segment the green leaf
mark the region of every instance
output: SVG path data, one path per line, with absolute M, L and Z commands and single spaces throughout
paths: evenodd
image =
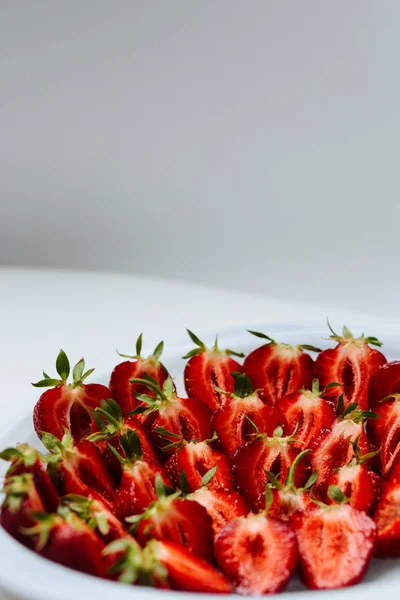
M 358 404 L 357 402 L 353 402 L 349 404 L 342 413 L 341 416 L 344 418 L 358 408 Z
M 264 469 L 264 471 L 268 479 L 268 480 L 275 489 L 280 490 L 284 487 L 282 485 L 276 476 L 271 472 L 267 470 Z
M 44 379 L 50 379 L 50 376 L 44 371 L 43 370 L 43 375 Z
M 137 393 L 136 395 L 135 393 L 136 398 L 141 402 L 145 403 L 148 406 L 152 406 L 155 404 L 156 400 L 154 397 L 147 394 L 141 394 Z
M 161 474 L 157 471 L 155 478 L 155 489 L 157 497 L 160 498 L 165 496 L 165 489 L 163 480 Z
M 132 461 L 137 459 L 142 456 L 142 449 L 140 440 L 136 430 L 128 430 L 126 433 L 120 436 L 120 444 L 125 454 L 126 458 Z
M 50 379 L 44 379 L 39 381 L 35 383 L 32 382 L 31 384 L 33 387 L 40 388 L 51 387 L 55 387 L 59 386 L 63 384 L 63 381 L 61 380 L 49 378 Z
M 230 349 L 226 349 L 225 352 L 226 355 L 229 356 L 234 356 L 239 358 L 243 358 L 245 355 L 245 354 L 241 352 L 237 352 Z
M 203 487 L 207 486 L 207 485 L 215 474 L 217 470 L 217 465 L 214 465 L 213 467 L 206 472 L 203 476 L 201 480 L 201 487 Z
M 179 478 L 179 487 L 183 494 L 187 494 L 190 492 L 190 488 L 186 474 L 184 470 L 181 470 Z
M 265 486 L 265 512 L 267 515 L 269 511 L 273 501 L 273 493 L 269 485 L 267 483 Z
M 245 398 L 253 393 L 253 388 L 252 383 L 249 377 L 245 373 L 241 373 L 235 378 L 234 389 L 234 394 L 241 398 Z
M 163 391 L 166 396 L 168 396 L 174 393 L 174 384 L 172 379 L 169 375 L 165 381 L 163 385 Z
M 85 361 L 82 357 L 77 363 L 74 367 L 73 370 L 73 379 L 74 383 L 78 383 L 81 379 L 84 372 L 85 366 Z
M 269 342 L 274 343 L 275 343 L 275 340 L 274 340 L 266 334 L 250 330 L 248 330 L 249 333 L 259 338 L 268 340 Z
M 170 431 L 163 427 L 156 427 L 154 431 L 158 434 L 170 438 L 182 439 L 182 436 L 181 436 Z
M 328 497 L 333 501 L 340 504 L 346 503 L 349 500 L 338 486 L 334 485 L 330 485 L 328 488 Z
M 134 415 L 141 414 L 147 411 L 149 409 L 145 406 L 139 406 L 133 410 L 128 412 L 127 415 Z
M 48 432 L 41 432 L 41 440 L 43 444 L 50 452 L 55 453 L 61 453 L 63 449 L 62 443 L 57 437 L 52 434 Z
M 181 358 L 183 359 L 188 359 L 201 354 L 204 351 L 203 348 L 194 348 L 194 349 L 190 351 Z
M 162 340 L 156 347 L 154 350 L 153 355 L 153 357 L 158 361 L 162 354 L 164 349 L 164 343 Z
M 245 418 L 248 422 L 253 428 L 258 434 L 259 432 L 259 430 L 257 426 L 247 414 L 245 414 Z
M 338 382 L 332 382 L 326 385 L 324 392 L 325 391 L 334 387 L 338 387 L 342 386 L 342 384 Z
M 90 368 L 92 369 L 88 369 L 81 377 L 81 378 L 80 382 L 82 383 L 94 372 L 95 368 Z
M 343 328 L 342 333 L 343 337 L 348 338 L 353 338 L 353 334 L 352 333 L 347 326 L 343 326 Z
M 327 324 L 329 329 L 331 332 L 334 338 L 339 337 L 332 328 L 330 324 L 329 319 L 330 318 L 326 317 Z
M 336 414 L 337 416 L 341 416 L 343 412 L 344 408 L 344 395 L 342 394 L 340 394 L 337 401 L 336 410 Z
M 361 416 L 365 419 L 374 419 L 381 418 L 381 415 L 377 413 L 375 413 L 371 411 L 362 411 Z
M 205 347 L 204 343 L 191 331 L 188 328 L 187 330 L 187 334 L 188 332 L 189 336 L 194 343 L 201 348 L 204 349 Z
M 64 382 L 66 382 L 70 373 L 70 364 L 67 356 L 63 350 L 61 349 L 57 357 L 56 362 L 56 370 L 60 377 Z
M 0 452 L 0 459 L 10 462 L 17 458 L 21 457 L 21 452 L 15 448 L 7 448 Z
M 304 486 L 304 489 L 307 490 L 311 488 L 314 484 L 318 478 L 318 475 L 317 471 L 314 471 L 310 476 Z
M 136 356 L 139 357 L 141 356 L 142 346 L 143 333 L 141 333 L 138 337 L 136 343 Z
M 302 350 L 307 350 L 313 352 L 319 353 L 323 350 L 319 348 L 311 345 L 306 344 L 302 344 L 297 347 Z
M 367 343 L 378 347 L 382 347 L 383 345 L 383 344 L 380 340 L 373 336 L 369 336 L 365 339 Z

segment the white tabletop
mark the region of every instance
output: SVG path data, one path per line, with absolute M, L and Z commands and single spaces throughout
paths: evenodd
M 32 408 L 37 397 L 37 391 L 28 383 L 39 379 L 43 369 L 52 372 L 56 354 L 61 346 L 74 361 L 84 355 L 88 368 L 116 359 L 115 348 L 127 353 L 134 353 L 135 341 L 140 332 L 144 332 L 144 351 L 150 351 L 162 338 L 168 345 L 185 341 L 185 326 L 193 329 L 196 333 L 219 332 L 226 328 L 237 326 L 247 327 L 258 324 L 299 320 L 319 320 L 322 326 L 327 314 L 338 328 L 345 322 L 348 326 L 379 323 L 380 319 L 369 316 L 356 315 L 325 306 L 294 305 L 289 302 L 256 295 L 202 287 L 185 283 L 138 276 L 70 271 L 13 269 L 3 268 L 0 272 L 0 362 L 2 423 L 8 426 Z M 10 600 L 1 591 L 0 600 Z

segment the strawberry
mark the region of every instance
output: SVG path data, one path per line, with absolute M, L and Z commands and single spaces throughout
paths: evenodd
M 0 453 L 0 459 L 12 462 L 6 474 L 6 483 L 10 476 L 29 474 L 33 475 L 33 482 L 43 504 L 45 510 L 50 511 L 55 511 L 59 503 L 58 495 L 46 469 L 44 462 L 46 458 L 42 455 L 34 448 L 27 444 L 17 444 L 16 448 L 8 448 Z
M 286 344 L 279 344 L 263 333 L 249 331 L 252 335 L 267 340 L 267 343 L 250 353 L 246 358 L 243 365 L 243 371 L 247 373 L 253 384 L 254 388 L 259 389 L 264 400 L 267 404 L 279 406 L 280 400 L 286 395 L 297 392 L 303 388 L 307 389 L 311 387 L 314 369 L 314 361 L 304 350 L 320 352 L 320 349 L 307 345 L 290 346 Z
M 381 417 L 372 422 L 370 428 L 371 437 L 375 444 L 381 448 L 380 458 L 382 475 L 386 476 L 389 472 L 400 451 L 400 393 L 394 393 L 388 396 L 383 397 L 379 403 L 375 405 L 375 411 Z
M 383 482 L 380 497 L 374 515 L 374 520 L 377 526 L 377 539 L 375 551 L 375 555 L 381 558 L 388 557 L 400 557 L 400 458 L 399 454 L 397 458 L 394 462 L 387 478 Z
M 353 448 L 351 443 L 357 441 L 363 453 L 370 453 L 373 449 L 365 432 L 365 420 L 378 418 L 379 415 L 370 411 L 363 411 L 359 409 L 357 403 L 351 403 L 344 409 L 344 398 L 342 393 L 339 397 L 336 411 L 337 413 L 337 419 L 330 430 L 322 431 L 320 436 L 314 439 L 312 446 L 314 450 L 312 457 L 312 465 L 314 470 L 318 472 L 317 486 L 320 490 L 327 483 L 335 470 L 345 465 L 351 461 L 353 457 Z
M 330 486 L 328 493 L 330 498 L 340 504 L 326 505 L 318 501 L 319 506 L 304 513 L 297 523 L 296 527 L 300 564 L 300 574 L 305 584 L 312 589 L 334 589 L 352 585 L 360 581 L 366 571 L 373 553 L 376 536 L 376 526 L 370 517 L 346 504 L 347 499 L 338 487 Z
M 320 391 L 319 384 L 317 379 L 313 379 L 312 386 L 312 390 L 303 389 L 297 392 L 288 395 L 281 399 L 279 406 L 279 410 L 285 418 L 289 430 L 293 430 L 297 426 L 297 431 L 295 437 L 294 446 L 300 449 L 307 448 L 313 440 L 323 430 L 331 427 L 335 419 L 335 406 L 333 402 L 324 399 L 325 390 Z M 332 383 L 327 385 L 328 389 L 336 384 Z
M 149 460 L 145 460 L 142 451 L 141 443 L 136 431 L 131 430 L 124 434 L 120 438 L 120 445 L 123 456 L 112 446 L 109 448 L 119 461 L 122 466 L 122 477 L 115 498 L 115 508 L 117 516 L 122 520 L 129 516 L 142 513 L 151 503 L 157 499 L 155 487 L 155 481 L 158 473 L 167 486 L 169 482 L 162 468 L 156 463 Z
M 298 454 L 294 460 L 289 470 L 285 483 L 281 483 L 274 474 L 268 471 L 266 473 L 269 482 L 268 486 L 272 489 L 272 502 L 269 511 L 269 515 L 273 517 L 281 520 L 290 522 L 300 514 L 314 504 L 310 496 L 309 491 L 315 482 L 317 477 L 316 471 L 312 473 L 304 486 L 300 488 L 295 485 L 295 473 L 299 463 L 312 450 L 308 449 Z M 263 498 L 259 500 L 261 506 Z
M 197 347 L 186 354 L 183 358 L 188 360 L 184 372 L 184 379 L 186 392 L 190 398 L 194 398 L 205 403 L 212 412 L 215 412 L 220 406 L 224 404 L 226 397 L 222 394 L 216 388 L 222 389 L 228 392 L 233 392 L 234 386 L 234 380 L 231 373 L 241 371 L 241 365 L 231 357 L 244 357 L 244 353 L 238 353 L 232 350 L 220 350 L 218 347 L 218 338 L 216 338 L 214 346 L 209 350 L 202 341 L 188 329 L 187 331 L 190 337 Z
M 232 489 L 233 486 L 230 469 L 230 464 L 228 458 L 221 452 L 212 448 L 211 443 L 218 438 L 215 436 L 209 440 L 205 440 L 201 442 L 194 441 L 188 442 L 166 430 L 164 431 L 156 431 L 162 435 L 167 435 L 169 439 L 174 438 L 178 441 L 170 443 L 176 449 L 175 453 L 169 458 L 165 464 L 165 471 L 175 486 L 179 486 L 181 472 L 184 471 L 187 479 L 189 492 L 192 492 L 204 485 L 203 478 L 210 469 L 214 469 L 215 473 L 211 479 L 209 485 L 209 489 Z
M 369 404 L 374 411 L 379 406 L 382 399 L 390 396 L 393 394 L 400 393 L 400 361 L 395 361 L 388 363 L 381 366 L 371 375 L 369 389 Z
M 263 503 L 263 494 L 267 480 L 266 470 L 271 472 L 283 482 L 286 480 L 291 465 L 300 451 L 293 446 L 295 432 L 290 436 L 283 436 L 282 428 L 278 427 L 271 438 L 263 433 L 254 433 L 254 439 L 240 446 L 233 456 L 232 461 L 232 476 L 237 489 L 248 502 L 252 510 L 258 511 Z M 309 470 L 308 465 L 303 465 L 301 469 L 297 469 L 295 479 L 296 486 L 301 486 L 307 479 Z
M 35 430 L 40 438 L 43 431 L 49 432 L 61 440 L 64 434 L 64 429 L 67 428 L 77 443 L 90 434 L 94 425 L 92 410 L 100 405 L 101 400 L 110 397 L 110 391 L 106 386 L 98 384 L 85 384 L 84 382 L 95 369 L 90 369 L 85 372 L 85 362 L 83 358 L 74 366 L 72 374 L 73 380 L 71 384 L 67 383 L 70 372 L 70 363 L 64 351 L 60 350 L 56 363 L 56 369 L 60 379 L 52 378 L 43 372 L 45 378 L 31 385 L 38 388 L 51 387 L 52 389 L 46 390 L 40 397 L 34 408 L 33 421 Z
M 185 441 L 197 440 L 201 441 L 212 437 L 212 429 L 210 423 L 211 413 L 204 403 L 192 398 L 181 398 L 176 394 L 171 376 L 166 379 L 162 388 L 155 379 L 145 374 L 143 379 L 135 378 L 130 381 L 147 387 L 156 397 L 145 394 L 136 394 L 141 403 L 131 414 L 141 414 L 146 416 L 144 425 L 153 443 L 153 447 L 162 448 L 167 444 L 165 437 L 156 432 L 160 427 L 182 437 Z M 172 449 L 165 454 L 174 453 Z
M 164 485 L 159 474 L 156 479 L 156 485 L 157 499 L 140 515 L 134 515 L 126 519 L 126 523 L 132 523 L 136 538 L 143 546 L 151 538 L 162 540 L 168 540 L 183 544 L 192 552 L 203 559 L 211 561 L 213 556 L 212 547 L 212 529 L 211 520 L 205 508 L 196 502 L 178 497 L 182 494 L 180 490 L 171 494 L 172 490 Z
M 62 498 L 58 512 L 61 516 L 69 512 L 73 512 L 82 520 L 107 544 L 114 540 L 126 537 L 130 537 L 126 529 L 116 516 L 110 510 L 107 505 L 100 500 L 86 497 L 74 494 L 69 494 Z
M 76 494 L 102 500 L 108 505 L 112 505 L 115 495 L 113 483 L 97 448 L 91 443 L 85 440 L 75 445 L 70 434 L 66 431 L 61 441 L 50 433 L 43 433 L 42 442 L 51 453 L 47 459 L 49 463 L 49 472 L 60 494 Z
M 20 475 L 11 475 L 7 477 L 2 493 L 6 494 L 1 508 L 0 521 L 3 528 L 13 537 L 23 544 L 31 548 L 33 547 L 33 540 L 22 534 L 21 529 L 25 527 L 30 527 L 34 525 L 34 521 L 31 515 L 32 511 L 44 512 L 45 508 L 34 482 L 34 477 L 32 473 L 24 473 Z
M 112 543 L 105 549 L 105 553 L 118 556 L 117 560 L 114 565 L 112 570 L 119 574 L 119 581 L 130 584 L 135 583 L 142 585 L 153 585 L 159 588 L 170 588 L 183 591 L 210 593 L 231 593 L 231 585 L 224 575 L 207 562 L 189 552 L 186 547 L 180 544 L 165 540 L 161 541 L 152 540 L 142 550 L 133 537 L 129 540 L 118 540 Z
M 262 594 L 279 592 L 285 587 L 296 566 L 298 558 L 296 536 L 289 526 L 283 522 L 268 516 L 268 511 L 272 498 L 272 493 L 267 485 L 267 505 L 266 510 L 256 514 L 251 513 L 244 517 L 239 517 L 224 527 L 216 536 L 214 548 L 216 559 L 221 569 L 233 583 L 237 592 L 241 594 Z
M 105 562 L 102 555 L 105 545 L 91 528 L 75 514 L 71 512 L 65 512 L 64 516 L 57 514 L 36 513 L 32 514 L 37 524 L 23 530 L 23 534 L 35 540 L 35 551 L 46 558 L 67 567 L 89 574 L 104 577 L 105 573 Z
M 212 528 L 215 535 L 228 523 L 238 517 L 246 515 L 249 511 L 247 504 L 241 495 L 237 492 L 233 490 L 215 489 L 211 489 L 203 486 L 194 492 L 188 495 L 187 499 L 202 505 L 207 511 L 212 520 Z
M 160 360 L 161 355 L 165 344 L 161 341 L 156 347 L 153 353 L 146 358 L 141 356 L 142 344 L 142 334 L 140 334 L 136 342 L 136 355 L 131 356 L 119 353 L 120 356 L 131 360 L 125 361 L 117 365 L 112 372 L 109 385 L 111 390 L 111 396 L 120 405 L 123 415 L 135 409 L 137 405 L 136 394 L 145 392 L 145 388 L 139 384 L 133 383 L 129 380 L 133 378 L 142 378 L 146 373 L 153 378 L 162 386 L 168 376 L 168 372 Z
M 220 394 L 225 394 L 227 398 L 223 406 L 216 411 L 212 418 L 212 425 L 217 433 L 221 448 L 230 459 L 239 446 L 249 439 L 249 435 L 254 432 L 254 425 L 260 432 L 272 435 L 274 430 L 280 425 L 286 430 L 286 420 L 276 408 L 266 405 L 255 391 L 249 378 L 245 373 L 235 373 L 234 392 L 226 392 L 220 388 Z
M 100 407 L 94 409 L 94 419 L 98 430 L 91 434 L 87 439 L 95 444 L 99 449 L 117 485 L 119 485 L 122 474 L 121 463 L 109 447 L 111 446 L 121 453 L 121 447 L 120 440 L 121 436 L 134 432 L 138 438 L 141 446 L 141 450 L 144 460 L 156 463 L 157 459 L 156 455 L 151 446 L 141 423 L 133 416 L 123 416 L 120 406 L 112 399 L 102 400 Z
M 342 387 L 339 391 L 332 387 L 327 393 L 327 397 L 332 398 L 337 397 L 338 393 L 343 393 L 345 407 L 352 403 L 357 402 L 362 410 L 368 409 L 368 389 L 371 376 L 377 368 L 386 363 L 386 358 L 381 352 L 369 346 L 373 345 L 381 348 L 382 344 L 376 337 L 365 337 L 363 333 L 359 338 L 355 338 L 349 329 L 345 325 L 341 336 L 335 333 L 328 322 L 332 334 L 329 338 L 337 342 L 337 347 L 325 350 L 318 356 L 315 364 L 316 376 L 323 387 L 332 382 L 339 382 Z
M 369 469 L 365 463 L 379 453 L 379 451 L 362 454 L 357 438 L 351 445 L 353 446 L 354 456 L 349 463 L 336 469 L 329 480 L 329 484 L 338 487 L 349 499 L 349 505 L 358 510 L 369 513 L 373 510 L 378 494 L 380 483 L 380 479 L 378 475 Z

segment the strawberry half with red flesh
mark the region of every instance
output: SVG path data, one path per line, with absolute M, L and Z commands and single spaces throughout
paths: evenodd
M 101 500 L 89 498 L 74 494 L 70 494 L 63 497 L 57 512 L 61 515 L 67 514 L 72 511 L 82 520 L 107 544 L 115 540 L 131 536 L 121 522 Z
M 129 431 L 120 437 L 120 443 L 122 455 L 111 445 L 110 449 L 119 461 L 122 466 L 122 477 L 115 498 L 115 510 L 118 517 L 123 521 L 127 516 L 139 514 L 146 510 L 151 503 L 157 499 L 155 488 L 155 481 L 158 473 L 166 485 L 170 483 L 163 470 L 157 463 L 144 459 L 140 439 L 135 431 Z
M 12 475 L 7 477 L 4 488 L 0 491 L 5 494 L 5 498 L 1 507 L 0 522 L 2 527 L 13 537 L 21 543 L 28 547 L 33 548 L 34 542 L 31 538 L 28 538 L 20 531 L 24 528 L 33 526 L 35 522 L 31 516 L 32 511 L 44 512 L 45 508 L 43 502 L 34 482 L 34 476 L 30 473 L 25 473 L 20 475 Z
M 267 471 L 278 477 L 281 482 L 285 482 L 293 462 L 300 451 L 293 446 L 295 432 L 290 436 L 283 436 L 282 427 L 277 427 L 272 438 L 262 433 L 254 433 L 254 439 L 240 446 L 233 456 L 232 461 L 232 476 L 237 489 L 248 502 L 252 510 L 259 511 L 263 504 L 263 493 L 268 480 Z M 300 468 L 295 471 L 295 485 L 300 488 L 307 480 L 310 472 L 308 461 L 304 461 Z
M 110 397 L 110 391 L 106 386 L 98 384 L 88 384 L 84 383 L 87 378 L 95 369 L 90 369 L 85 372 L 85 362 L 83 358 L 74 366 L 72 374 L 73 381 L 69 384 L 67 383 L 70 372 L 70 364 L 65 352 L 61 350 L 56 361 L 56 368 L 60 379 L 50 377 L 44 372 L 44 379 L 31 385 L 40 388 L 49 387 L 53 388 L 44 392 L 40 397 L 34 408 L 33 421 L 35 430 L 39 437 L 44 431 L 52 434 L 61 440 L 66 429 L 70 432 L 76 442 L 80 441 L 93 431 L 94 422 L 92 411 L 99 406 L 102 399 Z
M 207 348 L 203 342 L 193 333 L 189 330 L 187 330 L 190 337 L 197 347 L 186 354 L 183 358 L 188 360 L 184 372 L 184 380 L 186 392 L 190 398 L 194 398 L 205 403 L 213 413 L 225 402 L 226 396 L 218 391 L 218 388 L 230 392 L 234 392 L 234 380 L 231 374 L 233 372 L 240 372 L 243 367 L 231 356 L 240 357 L 244 357 L 244 353 L 239 353 L 229 349 L 221 351 L 218 347 L 218 338 L 216 338 L 214 345 L 211 349 Z
M 222 407 L 215 412 L 212 418 L 212 425 L 218 435 L 220 446 L 226 455 L 231 458 L 238 447 L 244 443 L 254 431 L 254 426 L 261 432 L 271 436 L 278 425 L 286 430 L 286 421 L 282 414 L 275 408 L 264 403 L 258 394 L 253 388 L 251 381 L 245 373 L 235 373 L 234 392 L 226 392 L 220 389 L 220 393 L 226 395 L 226 400 Z
M 268 516 L 269 505 L 272 501 L 272 491 L 267 487 L 267 505 L 266 510 L 256 514 L 251 513 L 245 517 L 237 518 L 222 529 L 215 538 L 214 550 L 216 559 L 221 569 L 234 585 L 238 594 L 258 594 L 277 593 L 284 588 L 295 569 L 298 557 L 296 535 L 288 525 L 283 522 Z
M 310 389 L 314 372 L 314 361 L 304 350 L 320 352 L 320 349 L 307 345 L 290 346 L 286 344 L 279 344 L 267 335 L 257 332 L 251 331 L 249 332 L 257 337 L 267 340 L 267 343 L 250 353 L 246 358 L 243 365 L 243 370 L 250 378 L 255 389 L 259 390 L 262 397 L 267 404 L 279 406 L 280 400 L 286 395 L 297 392 L 301 389 Z
M 372 439 L 377 446 L 381 448 L 380 458 L 382 475 L 386 476 L 389 472 L 400 451 L 400 393 L 394 393 L 381 399 L 380 403 L 376 404 L 374 409 L 381 417 L 373 421 L 370 426 L 369 430 Z
M 99 449 L 117 485 L 119 485 L 121 479 L 122 473 L 121 463 L 110 449 L 110 445 L 115 448 L 118 452 L 122 452 L 120 442 L 121 436 L 134 432 L 138 438 L 141 446 L 141 453 L 144 459 L 153 463 L 157 462 L 157 458 L 142 426 L 134 416 L 123 416 L 120 406 L 112 399 L 102 401 L 100 407 L 96 408 L 94 412 L 94 419 L 98 430 L 86 438 L 95 444 Z
M 369 469 L 366 464 L 372 458 L 379 453 L 380 450 L 363 454 L 358 444 L 358 439 L 352 443 L 354 456 L 349 463 L 335 470 L 330 479 L 328 484 L 338 487 L 349 500 L 349 505 L 356 509 L 364 512 L 368 514 L 372 512 L 376 502 L 380 486 L 380 477 L 374 472 Z
M 339 396 L 336 412 L 337 412 L 337 419 L 330 430 L 322 431 L 320 436 L 314 439 L 312 445 L 313 452 L 312 457 L 312 467 L 318 473 L 317 486 L 320 490 L 326 485 L 335 470 L 345 465 L 351 461 L 353 457 L 353 448 L 351 443 L 357 441 L 362 453 L 371 453 L 374 449 L 365 433 L 365 423 L 366 419 L 374 419 L 379 418 L 379 414 L 369 411 L 363 411 L 359 409 L 357 403 L 351 403 L 345 409 L 343 394 Z
M 343 334 L 338 336 L 327 322 L 332 334 L 329 338 L 338 342 L 336 348 L 324 350 L 316 359 L 315 368 L 316 375 L 322 387 L 326 386 L 331 382 L 339 382 L 343 388 L 331 388 L 327 393 L 327 397 L 333 399 L 337 397 L 339 393 L 343 393 L 345 407 L 356 401 L 362 410 L 368 409 L 368 391 L 371 375 L 382 365 L 386 363 L 386 358 L 379 350 L 373 349 L 371 345 L 381 347 L 382 343 L 377 338 L 360 336 L 356 339 L 347 327 L 343 327 Z
M 71 512 L 66 512 L 62 515 L 58 514 L 34 513 L 36 524 L 23 530 L 25 536 L 32 537 L 35 541 L 35 551 L 49 560 L 78 571 L 101 577 L 105 577 L 105 561 L 102 554 L 105 545 L 91 528 L 75 514 Z
M 392 557 L 400 557 L 400 456 L 398 456 L 394 462 L 391 470 L 388 476 L 383 482 L 379 500 L 374 513 L 374 520 L 377 526 L 377 540 L 375 550 L 375 555 L 381 558 Z
M 176 437 L 177 441 L 172 443 L 177 451 L 169 458 L 165 464 L 165 470 L 170 479 L 175 486 L 179 486 L 181 472 L 184 471 L 187 479 L 189 492 L 192 492 L 200 488 L 203 484 L 203 476 L 213 468 L 217 470 L 208 485 L 209 489 L 225 489 L 230 490 L 233 486 L 229 460 L 226 455 L 219 451 L 214 449 L 210 444 L 217 438 L 215 436 L 209 440 L 205 440 L 201 442 L 194 441 L 188 442 L 166 430 L 165 433 L 169 439 Z M 163 432 L 157 432 L 163 434 Z
M 150 438 L 154 448 L 162 448 L 168 444 L 167 440 L 156 431 L 160 428 L 170 431 L 174 434 L 178 435 L 187 441 L 196 440 L 200 441 L 211 438 L 213 433 L 210 422 L 211 418 L 211 413 L 205 404 L 193 398 L 182 398 L 177 395 L 171 376 L 166 379 L 162 388 L 155 379 L 146 374 L 142 379 L 132 379 L 131 381 L 147 387 L 154 397 L 147 394 L 137 394 L 137 398 L 142 404 L 132 411 L 132 415 L 141 414 L 145 416 L 144 427 Z M 165 451 L 166 456 L 173 453 L 173 449 Z M 171 438 L 170 442 L 175 440 Z
M 316 437 L 320 435 L 321 431 L 331 427 L 336 417 L 334 403 L 324 398 L 325 390 L 320 391 L 319 384 L 317 379 L 313 379 L 312 390 L 303 389 L 298 392 L 285 396 L 279 403 L 279 410 L 286 419 L 288 431 L 293 431 L 297 425 L 294 446 L 303 449 L 308 447 Z M 338 384 L 332 383 L 327 386 L 328 389 Z
M 312 589 L 333 589 L 350 586 L 360 581 L 365 573 L 373 553 L 376 537 L 376 526 L 370 517 L 346 504 L 347 499 L 338 487 L 330 486 L 329 493 L 331 499 L 340 503 L 327 506 L 320 502 L 319 506 L 306 512 L 297 524 L 296 531 L 299 552 L 300 574 L 305 584 Z
M 112 570 L 119 575 L 119 581 L 130 584 L 136 583 L 143 586 L 150 585 L 160 588 L 170 588 L 182 591 L 205 593 L 231 593 L 231 585 L 224 575 L 207 562 L 194 555 L 183 545 L 165 540 L 160 541 L 152 540 L 142 549 L 133 538 L 129 540 L 119 540 L 112 543 L 105 549 L 105 553 L 118 557 Z
M 268 485 L 271 489 L 273 495 L 271 505 L 268 513 L 271 517 L 290 522 L 300 514 L 307 510 L 313 503 L 309 491 L 315 482 L 317 477 L 316 472 L 313 472 L 302 488 L 295 485 L 295 476 L 296 470 L 299 464 L 312 450 L 308 449 L 297 455 L 290 468 L 284 485 L 270 472 L 265 472 L 269 481 Z M 261 498 L 260 505 L 265 498 Z
M 161 341 L 156 347 L 153 353 L 146 358 L 141 356 L 142 346 L 142 334 L 140 334 L 136 343 L 136 354 L 132 356 L 124 354 L 118 354 L 122 357 L 130 359 L 119 364 L 115 367 L 111 375 L 110 382 L 111 397 L 120 405 L 123 415 L 135 409 L 138 404 L 136 398 L 136 394 L 145 392 L 146 388 L 139 384 L 130 382 L 132 378 L 142 378 L 146 373 L 153 378 L 162 386 L 168 376 L 168 372 L 160 360 L 165 343 Z
M 380 406 L 381 400 L 394 394 L 400 393 L 400 361 L 393 361 L 380 367 L 371 375 L 369 389 L 369 404 L 372 410 L 374 410 Z
M 243 497 L 237 492 L 233 490 L 216 489 L 212 489 L 208 486 L 203 486 L 194 492 L 185 497 L 202 505 L 207 511 L 212 520 L 212 527 L 215 536 L 226 524 L 237 518 L 248 514 L 249 510 L 248 506 Z
M 8 448 L 0 452 L 0 459 L 12 462 L 6 474 L 6 483 L 11 476 L 30 474 L 33 476 L 33 482 L 43 504 L 45 510 L 52 512 L 56 510 L 59 503 L 59 498 L 52 481 L 47 471 L 44 463 L 45 457 L 39 453 L 36 449 L 27 444 L 17 444 L 16 448 Z
M 211 562 L 213 557 L 212 542 L 213 536 L 211 519 L 204 507 L 199 504 L 180 497 L 181 491 L 173 493 L 171 489 L 165 486 L 160 475 L 156 476 L 156 484 L 157 500 L 152 503 L 144 513 L 127 518 L 125 522 L 133 524 L 133 529 L 136 539 L 144 546 L 149 539 L 167 540 L 182 544 L 196 555 Z
M 110 506 L 114 502 L 115 494 L 112 480 L 97 448 L 89 441 L 82 441 L 75 445 L 70 434 L 66 431 L 61 441 L 50 433 L 42 433 L 42 442 L 52 455 L 47 458 L 49 472 L 60 495 L 75 494 L 100 499 Z

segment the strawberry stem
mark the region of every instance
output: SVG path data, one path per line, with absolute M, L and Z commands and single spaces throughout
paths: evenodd
M 290 468 L 288 474 L 285 485 L 288 488 L 295 490 L 296 488 L 295 484 L 294 483 L 294 478 L 296 469 L 300 461 L 307 455 L 311 452 L 311 449 L 306 449 L 297 455 Z

